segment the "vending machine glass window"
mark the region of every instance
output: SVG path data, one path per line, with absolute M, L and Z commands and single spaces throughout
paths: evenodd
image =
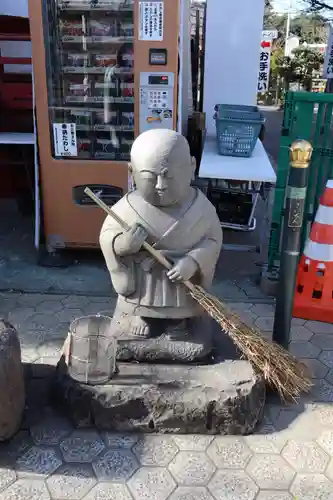
M 96 159 L 125 161 L 129 159 L 129 153 L 134 137 L 134 23 L 134 0 L 44 0 L 44 23 L 50 128 L 54 158 L 62 159 L 66 158 L 91 160 Z

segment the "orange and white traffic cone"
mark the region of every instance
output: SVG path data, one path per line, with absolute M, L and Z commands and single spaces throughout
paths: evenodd
M 329 180 L 327 184 L 318 209 L 311 231 L 310 236 L 305 246 L 304 252 L 299 264 L 296 282 L 293 316 L 299 318 L 310 320 L 333 323 L 333 180 Z

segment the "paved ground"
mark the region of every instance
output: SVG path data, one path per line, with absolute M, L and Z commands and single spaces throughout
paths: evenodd
M 38 379 L 28 390 L 33 392 L 40 409 L 31 420 L 27 419 L 17 437 L 8 445 L 0 444 L 0 500 L 138 500 L 292 500 L 333 500 L 333 325 L 293 320 L 291 351 L 306 362 L 314 371 L 314 387 L 311 394 L 303 397 L 298 404 L 283 407 L 273 396 L 268 400 L 263 424 L 254 435 L 246 437 L 166 436 L 152 436 L 118 435 L 74 430 L 67 420 L 48 406 Z M 7 293 L 0 295 L 0 314 L 10 320 L 18 329 L 22 346 L 23 361 L 55 366 L 70 321 L 77 316 L 112 310 L 115 300 L 98 297 Z M 249 302 L 244 300 L 230 304 L 249 321 L 254 321 L 269 337 L 272 328 L 273 305 Z

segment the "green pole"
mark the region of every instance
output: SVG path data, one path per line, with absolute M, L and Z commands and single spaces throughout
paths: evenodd
M 289 344 L 297 270 L 301 244 L 301 238 L 304 215 L 305 203 L 307 187 L 308 169 L 310 162 L 313 149 L 310 143 L 304 140 L 298 140 L 291 145 L 290 152 L 290 171 L 287 189 L 282 238 L 282 247 L 280 265 L 279 281 L 276 300 L 276 306 L 273 333 L 273 340 L 287 349 Z

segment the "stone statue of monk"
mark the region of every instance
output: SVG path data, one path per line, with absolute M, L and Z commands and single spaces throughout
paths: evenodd
M 160 129 L 145 132 L 136 139 L 132 147 L 130 169 L 134 181 L 135 189 L 127 194 L 111 208 L 131 227 L 126 232 L 108 215 L 100 232 L 100 246 L 110 273 L 113 286 L 118 295 L 118 301 L 115 316 L 120 309 L 127 318 L 127 333 L 136 338 L 149 338 L 157 333 L 174 335 L 189 332 L 191 323 L 202 316 L 202 310 L 189 294 L 182 281 L 191 280 L 206 287 L 211 286 L 222 243 L 222 231 L 215 209 L 201 191 L 191 186 L 196 161 L 191 157 L 188 142 L 182 135 L 172 130 Z M 173 263 L 172 269 L 168 271 L 151 257 L 141 246 L 145 240 L 163 252 L 166 257 Z

